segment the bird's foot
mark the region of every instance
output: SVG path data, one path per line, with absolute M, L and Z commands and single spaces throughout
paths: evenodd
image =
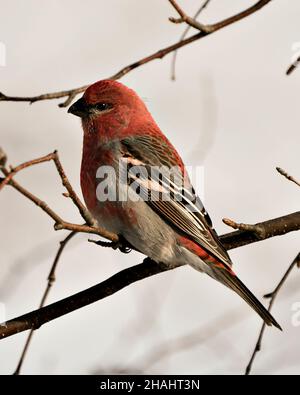
M 88 241 L 103 247 L 107 247 L 112 248 L 115 250 L 119 249 L 122 253 L 130 253 L 132 249 L 128 242 L 121 236 L 119 234 L 119 239 L 118 241 L 108 242 L 100 240 L 95 240 L 89 239 Z

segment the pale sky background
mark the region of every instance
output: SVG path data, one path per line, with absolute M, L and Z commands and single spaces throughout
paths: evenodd
M 250 223 L 272 218 L 299 210 L 300 189 L 276 173 L 275 166 L 281 166 L 299 179 L 300 69 L 287 79 L 284 73 L 293 56 L 292 45 L 300 41 L 299 21 L 300 2 L 274 0 L 260 12 L 234 25 L 182 49 L 178 54 L 176 83 L 170 80 L 170 56 L 150 63 L 128 74 L 122 81 L 144 98 L 155 119 L 182 155 L 187 165 L 204 165 L 205 203 L 219 234 L 231 231 L 222 222 L 223 216 Z M 181 374 L 242 374 L 247 365 L 262 321 L 239 297 L 212 280 L 186 266 L 131 286 L 111 297 L 46 324 L 35 335 L 22 372 L 29 374 L 86 374 L 126 370 L 132 372 Z M 6 45 L 6 67 L 0 67 L 0 91 L 10 95 L 30 95 L 72 88 L 110 76 L 124 66 L 177 41 L 184 27 L 169 23 L 168 16 L 177 16 L 166 0 L 88 0 L 16 1 L 1 0 L 0 41 Z M 1 242 L 0 299 L 8 319 L 37 308 L 52 261 L 64 232 L 54 232 L 50 218 L 19 194 L 8 187 L 0 193 L 0 238 Z M 24 103 L 0 103 L 1 143 L 13 165 L 58 149 L 64 167 L 75 189 L 80 193 L 79 178 L 82 143 L 80 120 L 57 107 L 58 100 L 30 104 Z M 126 255 L 89 244 L 84 234 L 71 241 L 61 260 L 49 301 L 53 302 L 98 283 L 124 268 L 141 262 L 143 257 L 135 253 Z M 285 330 L 267 329 L 262 350 L 254 365 L 254 374 L 300 374 L 300 326 L 292 326 L 293 304 L 300 301 L 299 272 L 294 270 L 275 304 L 274 315 Z M 299 233 L 290 234 L 229 252 L 242 279 L 259 298 L 273 289 L 299 250 Z M 17 179 L 44 200 L 67 220 L 81 223 L 77 210 L 61 195 L 63 189 L 52 165 L 44 164 L 19 174 Z M 9 374 L 14 370 L 27 334 L 23 333 L 0 342 L 0 374 Z M 209 9 L 203 14 L 202 21 L 213 22 L 238 11 L 255 1 L 212 0 Z M 199 0 L 180 1 L 190 15 L 199 7 Z

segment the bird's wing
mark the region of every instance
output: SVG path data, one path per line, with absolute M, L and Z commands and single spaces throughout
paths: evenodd
M 146 195 L 146 203 L 170 225 L 174 227 L 180 234 L 193 240 L 211 255 L 228 267 L 231 267 L 232 263 L 226 251 L 220 242 L 216 233 L 212 226 L 211 220 L 198 196 L 196 195 L 182 164 L 181 160 L 177 153 L 170 143 L 152 135 L 144 135 L 125 138 L 121 142 L 123 157 L 126 158 L 129 168 L 128 175 L 131 180 L 139 181 L 141 187 Z M 130 165 L 137 165 L 145 167 L 147 171 L 142 177 L 140 173 L 139 178 L 130 173 Z M 165 167 L 165 170 L 172 168 L 172 172 L 154 170 L 161 166 Z
M 281 330 L 280 326 L 272 316 L 231 270 L 231 261 L 226 251 L 220 242 L 209 217 L 202 203 L 195 193 L 186 174 L 181 160 L 174 148 L 168 142 L 154 136 L 128 137 L 121 141 L 123 157 L 127 162 L 128 170 L 128 178 L 137 183 L 143 192 L 147 204 L 182 236 L 191 240 L 200 246 L 208 255 L 208 259 L 204 259 L 205 263 L 210 266 L 215 278 L 238 294 L 263 318 L 267 325 L 274 325 Z M 154 166 L 165 166 L 169 168 L 179 163 L 179 169 L 170 175 L 163 172 L 152 171 Z M 132 170 L 134 166 L 142 166 L 148 172 L 139 172 L 139 178 Z M 162 198 L 166 192 L 169 199 Z M 151 199 L 153 190 L 155 199 Z

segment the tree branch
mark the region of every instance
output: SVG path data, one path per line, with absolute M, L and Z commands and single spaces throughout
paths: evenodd
M 225 248 L 230 249 L 236 248 L 273 237 L 283 235 L 292 231 L 300 230 L 300 211 L 291 214 L 266 221 L 258 223 L 254 225 L 244 224 L 239 224 L 229 219 L 223 219 L 223 222 L 229 226 L 233 227 L 234 229 L 238 229 L 238 231 L 227 234 L 221 237 L 221 240 L 225 247 Z
M 178 50 L 176 49 L 173 53 L 173 55 L 171 63 L 171 79 L 174 80 L 175 80 L 175 69 L 177 56 Z M 211 0 L 205 0 L 204 2 L 197 11 L 194 16 L 193 19 L 196 20 L 199 15 L 207 8 Z M 191 27 L 192 26 L 188 25 L 182 34 L 179 40 L 179 42 L 180 42 L 185 39 L 185 38 Z
M 138 281 L 170 269 L 151 260 L 147 257 L 143 263 L 123 270 L 97 285 L 45 307 L 11 320 L 0 325 L 0 338 L 4 338 L 29 329 L 37 329 L 42 325 L 59 317 L 66 314 L 112 295 L 127 286 Z M 266 227 L 265 238 L 287 233 L 289 231 L 300 229 L 300 211 L 287 216 L 259 223 L 260 228 Z M 249 244 L 257 241 L 264 240 L 264 238 L 259 238 L 251 232 L 243 231 L 236 231 L 219 237 L 223 245 L 228 250 Z M 288 231 L 284 225 L 284 220 L 290 221 L 294 220 L 297 225 L 292 226 L 290 222 Z
M 40 309 L 34 311 L 0 325 L 0 339 L 30 329 L 37 329 L 42 325 L 61 316 L 114 294 L 125 287 L 135 282 L 162 272 L 169 269 L 152 261 L 148 257 L 140 264 L 121 271 L 108 279 L 97 285 L 57 302 Z
M 114 242 L 118 242 L 118 236 L 98 226 L 75 192 L 68 179 L 61 164 L 57 151 L 54 152 L 45 156 L 25 162 L 10 170 L 5 165 L 1 165 L 0 168 L 5 177 L 0 184 L 0 191 L 2 186 L 9 185 L 11 186 L 39 207 L 49 216 L 53 219 L 55 223 L 54 226 L 55 230 L 66 230 L 94 234 L 101 236 Z M 18 172 L 39 163 L 42 163 L 53 160 L 58 173 L 64 186 L 68 192 L 68 196 L 73 202 L 78 209 L 82 217 L 87 223 L 82 225 L 69 223 L 61 218 L 55 211 L 51 209 L 45 201 L 43 201 L 18 183 L 13 178 Z M 7 160 L 7 156 L 1 148 L 0 151 L 0 162 L 2 157 L 5 158 L 5 164 Z
M 188 16 L 182 9 L 175 0 L 169 0 L 172 6 L 173 6 L 180 16 L 180 18 L 169 18 L 171 22 L 176 23 L 180 23 L 184 22 L 198 30 L 203 33 L 207 35 L 215 32 L 229 25 L 237 22 L 247 17 L 256 12 L 268 4 L 271 0 L 261 0 L 256 3 L 252 6 L 241 12 L 223 20 L 219 22 L 209 25 L 205 25 Z
M 294 177 L 289 174 L 283 169 L 279 167 L 276 167 L 276 169 L 278 172 L 279 173 L 283 176 L 288 180 L 294 183 L 299 186 L 300 186 L 300 182 L 295 179 Z
M 199 22 L 194 18 L 188 16 L 178 4 L 175 0 L 168 0 L 171 4 L 179 14 L 180 18 L 176 18 L 170 17 L 169 20 L 174 23 L 180 23 L 184 22 L 188 24 L 190 26 L 198 30 L 207 34 L 212 33 L 213 31 L 213 25 L 205 25 Z
M 268 4 L 272 0 L 259 0 L 256 4 L 237 14 L 211 25 L 199 25 L 203 27 L 200 32 L 190 37 L 162 49 L 123 68 L 113 75 L 107 78 L 114 80 L 119 79 L 133 70 L 156 59 L 161 59 L 170 53 L 191 43 L 207 36 L 221 29 L 239 21 L 256 12 Z M 58 107 L 67 107 L 77 95 L 85 91 L 89 85 L 85 85 L 80 87 L 72 89 L 43 94 L 35 96 L 27 96 L 23 97 L 6 95 L 0 92 L 0 101 L 28 102 L 31 104 L 38 101 L 66 98 L 65 102 L 60 103 Z M 174 1 L 169 0 L 174 7 L 175 1 Z M 195 24 L 199 24 L 196 20 Z M 188 22 L 191 22 L 190 18 Z
M 118 236 L 96 226 L 90 218 L 89 214 L 70 184 L 59 159 L 57 152 L 29 161 L 9 170 L 6 166 L 7 156 L 0 148 L 0 169 L 5 176 L 0 185 L 10 185 L 38 206 L 55 221 L 55 230 L 66 229 L 75 232 L 89 233 L 104 237 L 112 242 L 108 244 L 102 242 L 98 244 L 120 249 L 124 252 L 128 252 L 128 248 L 133 246 L 124 246 Z M 143 263 L 124 270 L 113 276 L 109 279 L 93 287 L 48 306 L 35 311 L 3 324 L 0 331 L 0 337 L 6 337 L 28 329 L 36 329 L 45 323 L 84 306 L 109 296 L 134 282 L 169 269 L 146 258 Z M 69 196 L 77 207 L 82 217 L 92 225 L 79 225 L 66 222 L 45 203 L 14 180 L 14 176 L 19 172 L 31 166 L 53 160 L 62 182 L 68 192 Z M 224 222 L 239 230 L 219 237 L 226 250 L 228 250 L 300 229 L 300 211 L 291 214 L 253 225 L 238 224 L 230 220 L 224 220 Z
M 299 253 L 290 265 L 289 267 L 282 278 L 273 292 L 267 295 L 265 295 L 265 298 L 271 298 L 269 305 L 268 311 L 270 312 L 277 296 L 280 290 L 286 281 L 289 275 L 293 269 L 297 266 L 299 267 L 300 261 L 300 253 Z M 265 321 L 262 325 L 257 342 L 247 367 L 246 370 L 245 375 L 250 375 L 253 364 L 254 361 L 257 354 L 261 349 L 262 341 L 266 326 Z
M 292 74 L 296 69 L 299 65 L 300 61 L 300 55 L 288 68 L 286 72 L 287 77 L 288 76 Z
M 47 299 L 49 295 L 51 289 L 56 279 L 56 270 L 58 263 L 65 248 L 67 244 L 76 234 L 76 232 L 70 232 L 61 242 L 55 257 L 47 279 L 47 285 L 41 300 L 39 307 L 40 309 L 44 307 Z M 27 353 L 34 333 L 33 328 L 28 335 L 23 349 L 16 369 L 13 375 L 19 375 Z

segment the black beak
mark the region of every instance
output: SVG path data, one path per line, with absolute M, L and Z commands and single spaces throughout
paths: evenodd
M 82 118 L 88 116 L 89 114 L 89 107 L 84 98 L 81 98 L 75 102 L 68 110 L 68 113 L 78 116 Z

